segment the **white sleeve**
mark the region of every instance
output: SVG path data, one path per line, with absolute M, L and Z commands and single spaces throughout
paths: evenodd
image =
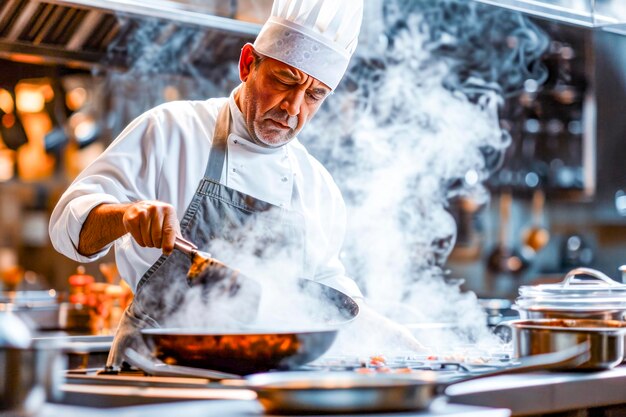
M 89 262 L 99 259 L 107 253 L 113 242 L 99 252 L 89 257 L 80 255 L 77 250 L 82 225 L 93 208 L 104 203 L 122 203 L 143 200 L 156 199 L 156 190 L 165 154 L 165 141 L 153 112 L 147 112 L 133 121 L 100 156 L 79 175 L 60 198 L 51 216 L 49 227 L 50 238 L 55 249 L 66 256 L 79 262 Z
M 345 203 L 338 189 L 337 194 L 334 199 L 334 207 L 329 220 L 328 231 L 328 244 L 325 257 L 326 261 L 322 265 L 316 272 L 314 280 L 334 288 L 352 297 L 364 297 L 355 281 L 347 276 L 344 265 L 340 259 L 340 254 L 344 241 L 346 225 L 346 212 Z

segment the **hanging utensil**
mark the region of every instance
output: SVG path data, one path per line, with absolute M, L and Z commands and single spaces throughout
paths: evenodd
M 510 221 L 510 215 L 512 203 L 512 195 L 510 191 L 504 191 L 500 196 L 500 214 L 499 235 L 496 247 L 488 257 L 488 267 L 495 272 L 499 272 L 515 274 L 522 272 L 529 265 L 527 256 L 511 246 L 509 236 L 509 230 L 511 226 Z
M 65 147 L 69 141 L 69 138 L 65 128 L 67 121 L 69 111 L 65 103 L 65 92 L 61 84 L 58 80 L 52 80 L 49 86 L 52 92 L 51 97 L 47 97 L 44 103 L 44 108 L 50 120 L 52 126 L 51 130 L 47 132 L 44 138 L 44 145 L 46 152 L 60 156 L 60 153 Z
M 4 143 L 7 148 L 15 151 L 23 145 L 29 142 L 21 120 L 14 105 L 12 111 L 7 113 L 0 107 L 0 134 Z M 7 91 L 9 92 L 14 104 L 15 102 L 15 94 L 13 90 Z
M 542 227 L 542 221 L 545 199 L 545 195 L 543 191 L 544 190 L 536 189 L 533 194 L 532 203 L 532 224 L 523 232 L 522 245 L 531 249 L 536 253 L 537 253 L 548 244 L 550 237 L 549 231 L 546 228 Z

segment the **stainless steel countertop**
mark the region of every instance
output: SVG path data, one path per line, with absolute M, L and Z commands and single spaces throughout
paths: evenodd
M 540 414 L 550 412 L 557 412 L 594 407 L 626 404 L 626 366 L 621 366 L 612 370 L 592 373 L 559 373 L 549 372 L 524 374 L 494 377 L 452 385 L 446 391 L 450 402 L 461 404 L 479 405 L 489 407 L 510 409 L 514 415 Z
M 217 416 L 224 417 L 247 417 L 264 415 L 260 405 L 255 401 L 218 401 L 190 401 L 161 404 L 154 404 L 129 407 L 107 408 L 99 408 L 46 404 L 43 408 L 35 417 L 121 417 L 170 417 L 174 416 L 197 417 Z M 455 417 L 510 417 L 510 411 L 501 409 L 489 409 L 481 407 L 448 404 L 441 402 L 432 405 L 432 410 L 422 412 L 383 414 L 395 417 L 434 417 L 438 416 Z M 357 417 L 369 417 L 374 415 L 360 414 Z M 380 417 L 381 413 L 375 416 Z
M 423 412 L 392 414 L 396 416 L 501 416 L 538 414 L 613 405 L 626 404 L 626 365 L 609 371 L 586 373 L 543 372 L 493 377 L 452 385 L 446 391 L 447 397 L 438 398 L 429 411 Z M 65 394 L 73 397 L 65 403 L 77 406 L 48 405 L 38 417 L 61 415 L 65 417 L 85 416 L 94 417 L 114 415 L 123 416 L 132 409 L 132 417 L 159 417 L 162 409 L 164 416 L 174 410 L 176 415 L 199 416 L 214 411 L 226 417 L 263 415 L 259 405 L 254 399 L 254 393 L 246 390 L 226 390 L 210 387 L 203 389 L 183 390 L 190 393 L 183 401 L 171 402 L 173 398 L 180 398 L 180 392 L 168 393 L 173 389 L 144 386 L 133 387 L 113 386 L 100 386 L 70 384 L 65 386 Z M 138 399 L 133 407 L 129 407 L 128 396 Z M 479 410 L 467 406 L 488 407 Z M 116 403 L 115 398 L 126 399 Z

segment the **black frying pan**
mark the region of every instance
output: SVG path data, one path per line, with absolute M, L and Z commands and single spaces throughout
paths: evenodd
M 333 321 L 321 324 L 318 328 L 312 329 L 275 330 L 268 328 L 258 328 L 242 326 L 241 330 L 224 332 L 215 332 L 194 328 L 167 328 L 145 329 L 141 331 L 145 342 L 152 351 L 153 356 L 166 363 L 206 369 L 211 369 L 241 375 L 267 371 L 274 369 L 288 369 L 297 367 L 316 359 L 328 350 L 334 341 L 341 326 L 355 318 L 359 310 L 358 306 L 352 298 L 332 288 L 311 280 L 300 280 L 299 284 L 302 290 L 328 302 L 329 306 L 334 307 Z

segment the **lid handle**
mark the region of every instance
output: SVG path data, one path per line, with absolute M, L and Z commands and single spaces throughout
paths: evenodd
M 581 281 L 576 282 L 574 278 L 578 275 L 587 275 L 591 277 L 602 281 L 610 286 L 620 286 L 622 285 L 609 277 L 605 274 L 600 271 L 590 268 L 583 267 L 579 267 L 572 270 L 567 273 L 563 282 L 563 287 L 568 287 L 571 285 L 581 284 Z

